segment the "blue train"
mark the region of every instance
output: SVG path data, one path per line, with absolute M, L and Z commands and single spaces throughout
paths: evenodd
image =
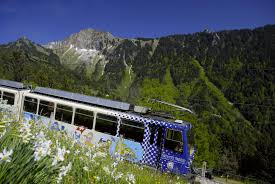
M 195 152 L 192 146 L 188 144 L 191 131 L 191 124 L 180 120 L 173 121 L 150 115 L 148 108 L 111 100 L 100 98 L 48 88 L 38 87 L 33 90 L 26 89 L 22 83 L 4 80 L 0 80 L 0 99 L 7 101 L 8 104 L 15 106 L 18 110 L 18 115 L 23 113 L 25 121 L 35 120 L 45 124 L 50 128 L 54 130 L 61 130 L 65 131 L 79 142 L 92 145 L 102 141 L 111 141 L 110 153 L 114 154 L 119 151 L 124 150 L 122 155 L 125 159 L 159 169 L 164 172 L 168 172 L 178 174 L 186 174 L 190 172 L 190 167 L 193 160 Z

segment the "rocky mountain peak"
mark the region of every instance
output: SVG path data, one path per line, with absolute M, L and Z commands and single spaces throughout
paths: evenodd
M 22 50 L 26 50 L 31 49 L 36 46 L 38 46 L 38 45 L 31 41 L 31 40 L 24 36 L 13 42 L 11 42 L 5 45 L 6 48 L 12 48 Z
M 110 32 L 100 31 L 95 29 L 89 28 L 88 29 L 84 29 L 79 31 L 80 32 L 75 34 L 81 35 L 92 36 L 92 37 L 99 36 L 105 37 L 110 39 L 114 39 L 115 38 Z M 74 33 L 73 35 L 75 35 Z
M 93 29 L 89 28 L 90 29 L 84 29 L 80 31 L 69 36 L 69 37 L 62 41 L 57 41 L 48 43 L 48 44 L 44 46 L 51 49 L 60 48 L 69 48 L 72 46 L 76 49 L 85 49 L 89 50 L 90 49 L 100 51 L 107 49 L 107 50 L 119 44 L 118 43 L 123 39 L 115 37 L 109 32 L 106 32 Z
M 93 29 L 84 29 L 86 30 L 82 30 L 79 32 L 71 35 L 68 39 L 64 40 L 64 43 L 67 45 L 73 45 L 78 48 L 81 49 L 92 49 L 99 50 L 99 51 L 112 46 L 116 45 L 116 44 L 119 40 L 119 38 L 115 38 L 112 34 L 108 32 L 104 32 Z
M 59 63 L 59 59 L 57 55 L 53 54 L 53 51 L 42 46 L 41 45 L 34 42 L 27 38 L 27 37 L 24 36 L 20 38 L 13 42 L 11 42 L 5 45 L 3 45 L 3 48 L 7 48 L 11 50 L 28 53 L 29 54 L 31 58 L 48 58 L 45 60 L 48 60 L 53 63 Z
M 13 42 L 11 43 L 20 44 L 30 45 L 34 44 L 32 41 L 25 36 L 22 37 L 17 40 L 15 41 L 17 42 Z

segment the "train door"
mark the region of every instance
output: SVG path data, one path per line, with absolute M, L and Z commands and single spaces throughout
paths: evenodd
M 147 124 L 146 128 L 145 133 L 144 139 L 143 146 L 144 153 L 142 163 L 153 167 L 158 167 L 160 162 L 159 161 L 161 157 L 162 144 L 163 140 L 163 127 L 151 124 Z
M 164 171 L 179 174 L 186 174 L 189 170 L 189 156 L 187 140 L 187 130 L 180 130 L 168 128 L 165 129 L 164 138 L 163 148 L 162 150 L 160 162 L 162 165 L 162 171 Z

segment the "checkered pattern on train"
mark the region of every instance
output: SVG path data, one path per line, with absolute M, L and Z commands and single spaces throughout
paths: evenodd
M 142 146 L 144 152 L 141 163 L 153 166 L 155 167 L 157 164 L 157 160 L 159 155 L 158 152 L 159 151 L 158 148 L 150 144 L 150 137 L 151 133 L 150 132 L 149 125 L 155 124 L 153 125 L 163 126 L 167 128 L 176 128 L 180 126 L 180 125 L 173 124 L 162 121 L 155 120 L 131 114 L 115 112 L 109 112 L 110 115 L 113 115 L 118 117 L 127 119 L 135 121 L 142 123 L 144 123 L 145 132 L 143 141 Z M 186 126 L 184 127 L 191 126 L 190 123 L 189 125 L 184 125 Z M 163 133 L 162 138 L 164 135 Z
M 159 151 L 160 151 L 156 144 L 150 144 L 150 137 L 152 132 L 150 132 L 150 130 L 149 125 L 153 123 L 151 122 L 146 122 L 145 125 L 145 132 L 142 146 L 144 151 L 144 154 L 142 159 L 142 163 L 148 165 L 155 167 L 156 167 L 158 163 Z M 154 141 L 152 142 L 156 143 L 157 139 L 157 133 L 154 136 Z M 156 127 L 157 129 L 158 130 L 158 127 Z

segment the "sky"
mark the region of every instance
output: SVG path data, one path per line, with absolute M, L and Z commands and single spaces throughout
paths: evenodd
M 124 38 L 147 37 L 159 37 L 174 34 L 187 34 L 202 31 L 207 28 L 214 31 L 229 29 L 253 28 L 263 26 L 267 24 L 275 24 L 275 0 L 42 0 L 0 0 L 0 44 L 14 41 L 20 37 L 25 36 L 34 41 L 41 44 L 47 43 L 51 41 L 62 40 L 83 29 L 91 28 L 103 31 L 111 32 L 114 36 Z

